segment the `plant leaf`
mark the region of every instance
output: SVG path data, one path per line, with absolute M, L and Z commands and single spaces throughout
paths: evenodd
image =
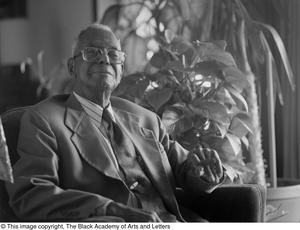
M 179 60 L 174 60 L 169 62 L 163 67 L 166 69 L 170 69 L 181 72 L 188 72 L 185 70 L 185 66 L 184 68 L 183 63 Z
M 231 87 L 227 87 L 227 88 L 232 95 L 233 95 L 233 99 L 236 101 L 237 105 L 243 109 L 247 112 L 248 112 L 248 104 L 244 97 L 235 89 Z
M 226 174 L 229 178 L 231 182 L 234 182 L 235 179 L 238 178 L 238 174 L 237 174 L 236 170 L 227 163 L 223 163 L 223 167 L 225 168 L 225 172 Z
M 269 32 L 269 34 L 271 34 L 273 39 L 280 54 L 281 59 L 283 63 L 288 79 L 291 86 L 292 90 L 295 90 L 295 85 L 296 87 L 295 80 L 293 74 L 293 73 L 285 47 L 283 42 L 280 36 L 276 30 L 271 26 L 257 21 L 254 21 L 254 22 L 258 27 L 261 30 Z
M 175 37 L 176 37 L 175 33 L 171 30 L 170 29 L 166 29 L 164 33 L 165 33 L 164 36 L 165 34 L 165 38 L 168 44 L 170 44 Z
M 232 105 L 236 105 L 236 104 L 235 100 L 234 100 L 229 92 L 225 87 L 221 87 L 215 94 L 214 99 L 220 103 L 222 103 Z
M 223 50 L 223 46 L 221 49 L 219 42 L 218 44 L 214 44 L 213 42 L 199 42 L 198 40 L 197 44 L 197 48 L 198 54 L 201 58 L 202 60 L 206 61 L 210 61 L 214 60 L 222 63 L 226 66 L 236 66 L 234 59 L 231 54 Z
M 268 43 L 264 34 L 260 34 L 261 41 L 263 45 L 264 49 L 264 51 L 270 55 L 271 56 L 271 67 L 268 66 L 270 63 L 266 63 L 267 69 L 270 68 L 272 68 L 272 79 L 274 87 L 274 95 L 272 95 L 276 105 L 276 95 L 278 95 L 280 102 L 281 105 L 283 105 L 283 99 L 280 82 L 274 57 L 271 51 Z
M 241 152 L 241 142 L 239 138 L 237 136 L 227 133 L 225 139 L 227 139 L 228 143 L 225 142 L 223 146 L 223 150 L 226 152 L 230 152 L 234 153 L 235 157 L 236 156 Z
M 144 73 L 134 73 L 136 74 L 131 74 L 124 77 L 123 77 L 121 82 L 114 92 L 115 97 L 116 96 L 120 96 L 125 98 L 130 99 L 129 97 L 139 98 L 143 98 L 145 91 L 149 85 L 150 81 L 145 75 Z
M 242 143 L 245 145 L 246 149 L 249 149 L 249 144 L 250 146 L 248 138 L 245 136 L 244 135 L 241 139 Z
M 275 95 L 274 96 L 276 100 L 276 93 L 277 93 L 279 100 L 281 106 L 283 106 L 284 103 L 282 90 L 279 77 L 278 72 L 276 66 L 275 60 L 272 57 L 272 65 L 273 71 L 273 75 L 275 79 L 274 80 L 274 85 L 276 86 L 275 90 L 276 89 Z M 275 102 L 277 101 L 275 100 L 274 100 Z
M 137 89 L 136 97 L 140 98 L 144 98 L 143 97 L 145 94 L 145 92 L 149 85 L 150 81 L 148 79 L 144 79 L 140 81 L 136 84 L 136 91 Z
M 222 40 L 217 40 L 219 41 L 214 41 L 214 45 L 215 44 L 220 48 L 225 51 L 227 45 L 226 41 Z
M 223 105 L 217 102 L 209 101 L 203 101 L 200 99 L 196 99 L 190 104 L 192 105 L 195 112 L 200 115 L 209 119 L 220 123 L 225 125 L 230 123 L 230 119 L 231 119 L 230 115 L 228 114 L 226 106 Z
M 271 26 L 261 22 L 253 20 L 249 15 L 243 4 L 242 4 L 240 0 L 235 0 L 236 3 L 240 9 L 242 13 L 244 18 L 248 24 L 250 24 L 250 27 L 255 27 L 259 30 L 269 33 L 272 37 L 275 43 L 280 55 L 282 61 L 289 81 L 291 86 L 292 90 L 295 90 L 295 81 L 292 70 L 286 50 L 283 42 L 280 36 L 276 30 Z M 252 23 L 253 26 L 251 26 Z
M 250 132 L 252 134 L 253 134 L 252 129 L 251 121 L 248 115 L 244 113 L 243 114 L 239 114 L 233 118 L 229 129 L 231 133 L 240 138 L 244 137 L 244 136 Z
M 238 6 L 241 11 L 242 14 L 244 19 L 247 21 L 251 22 L 253 21 L 249 15 L 249 14 L 244 6 L 241 2 L 240 0 L 235 0 L 236 5 Z
M 150 64 L 155 67 L 161 69 L 159 68 L 163 68 L 168 62 L 169 60 L 169 56 L 164 52 L 160 51 L 156 53 L 155 53 L 150 60 Z
M 169 127 L 169 130 L 173 132 L 170 132 L 169 134 L 176 139 L 176 137 L 183 135 L 183 133 L 193 128 L 193 124 L 192 120 L 187 117 L 182 117 L 179 119 Z
M 152 82 L 153 81 L 154 81 L 158 84 L 160 88 L 171 88 L 175 86 L 176 85 L 180 84 L 177 78 L 173 75 L 172 71 L 171 71 L 164 69 L 163 69 L 151 75 Z
M 227 126 L 222 125 L 216 122 L 216 123 L 213 124 L 217 127 L 217 128 L 220 133 L 222 138 L 224 138 L 226 134 L 228 129 L 227 130 Z
M 208 61 L 204 61 L 196 63 L 194 67 L 192 68 L 186 68 L 187 71 L 194 71 L 199 74 L 206 76 L 210 76 L 211 75 L 219 70 L 221 70 L 225 68 L 227 66 L 220 62 L 219 62 L 215 60 L 210 60 Z
M 181 103 L 177 103 L 171 106 L 170 106 L 163 112 L 162 117 L 162 121 L 166 127 L 168 132 L 172 137 L 176 137 L 180 136 L 186 131 L 190 129 L 194 126 L 192 117 L 193 115 L 187 108 L 185 104 Z
M 225 137 L 224 138 L 213 136 L 211 136 L 203 137 L 203 141 L 207 143 L 208 145 L 209 146 L 217 151 L 223 163 L 224 162 L 228 162 L 237 160 L 237 157 L 239 157 L 239 153 L 241 150 L 241 143 L 239 138 L 231 134 L 227 133 Z
M 103 15 L 101 20 L 101 24 L 103 24 L 107 25 L 115 31 L 118 26 L 118 19 L 120 14 L 121 8 L 124 6 L 120 4 L 114 4 L 106 9 Z
M 171 45 L 171 50 L 176 53 L 179 54 L 181 54 L 185 52 L 189 49 L 193 48 L 192 44 L 186 40 L 178 36 L 177 36 L 172 40 Z
M 164 88 L 160 89 L 154 89 L 150 91 L 146 94 L 146 99 L 150 105 L 154 108 L 156 112 L 160 109 L 159 108 L 167 102 L 168 102 L 171 97 L 173 93 L 173 89 L 171 88 Z
M 163 112 L 162 117 L 162 122 L 165 126 L 169 134 L 172 134 L 175 128 L 175 123 L 179 120 L 184 116 L 184 111 L 181 111 L 183 110 L 177 108 L 174 106 L 175 107 L 170 107 Z
M 236 64 L 231 54 L 227 52 L 223 51 L 221 52 L 219 52 L 211 53 L 203 58 L 205 60 L 217 60 L 217 61 L 222 63 L 227 66 L 236 66 Z
M 245 76 L 240 70 L 235 67 L 228 67 L 224 69 L 223 68 L 223 73 L 225 81 L 232 85 L 233 87 L 237 89 L 241 92 L 244 89 L 248 87 L 249 87 L 249 83 Z

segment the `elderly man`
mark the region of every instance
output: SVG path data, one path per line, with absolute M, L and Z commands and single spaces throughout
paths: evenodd
M 157 115 L 129 101 L 111 96 L 113 90 L 117 87 L 121 80 L 125 54 L 121 51 L 120 42 L 109 28 L 103 25 L 92 24 L 80 33 L 74 49 L 74 55 L 68 60 L 68 71 L 75 79 L 74 90 L 71 95 L 60 95 L 52 97 L 34 106 L 23 115 L 18 146 L 19 160 L 14 166 L 15 184 L 7 184 L 11 205 L 17 216 L 24 220 L 70 220 L 126 221 L 137 222 L 184 221 L 183 217 L 197 221 L 197 215 L 187 210 L 181 212 L 174 195 L 174 190 L 176 186 L 192 192 L 209 192 L 224 180 L 222 165 L 216 151 L 199 148 L 189 153 L 176 142 L 169 139 L 165 129 Z

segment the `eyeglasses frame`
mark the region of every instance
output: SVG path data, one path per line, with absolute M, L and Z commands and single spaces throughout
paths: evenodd
M 87 48 L 92 48 L 103 51 L 104 49 L 105 53 L 105 55 L 107 55 L 109 59 L 110 64 L 124 64 L 126 56 L 127 56 L 126 53 L 120 50 L 113 48 L 108 48 L 102 47 L 104 48 L 94 47 L 86 47 L 84 48 L 77 54 L 72 57 L 74 59 L 80 56 L 82 57 L 83 61 L 88 62 L 86 63 L 91 63 L 95 61 L 89 61 L 85 59 L 84 50 Z M 111 63 L 111 61 L 108 55 L 109 50 L 115 50 L 122 53 L 124 56 L 124 60 L 119 63 L 120 62 L 117 62 Z M 99 62 L 102 58 L 102 57 L 104 54 L 102 54 L 100 59 L 97 62 L 98 64 Z

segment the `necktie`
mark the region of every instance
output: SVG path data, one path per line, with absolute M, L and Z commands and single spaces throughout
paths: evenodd
M 125 172 L 127 167 L 131 167 L 131 165 L 129 165 L 130 159 L 130 158 L 134 158 L 135 151 L 131 141 L 124 133 L 123 131 L 117 123 L 113 121 L 111 115 L 106 108 L 103 110 L 102 119 L 102 123 L 106 131 L 107 136 L 111 143 L 111 145 L 123 175 L 122 175 L 126 182 L 126 174 Z
M 116 158 L 119 165 L 120 175 L 131 191 L 133 183 L 128 177 L 129 173 L 128 170 L 135 166 L 132 164 L 135 154 L 135 150 L 133 145 L 130 139 L 125 135 L 123 131 L 117 123 L 113 121 L 111 115 L 105 107 L 102 116 L 102 123 L 106 131 L 107 136 L 109 139 Z M 129 196 L 128 204 L 133 207 L 141 207 L 140 202 L 132 192 L 130 198 Z
M 117 123 L 115 123 L 112 119 L 111 115 L 107 109 L 105 108 L 103 111 L 102 117 L 103 121 L 103 126 L 105 127 L 106 131 L 108 137 L 111 142 L 113 148 L 117 148 L 116 151 L 118 148 L 117 146 L 123 145 L 124 140 L 124 136 L 123 132 Z

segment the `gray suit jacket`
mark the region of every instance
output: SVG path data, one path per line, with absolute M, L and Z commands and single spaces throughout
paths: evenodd
M 97 215 L 105 215 L 107 205 L 111 200 L 126 204 L 128 199 L 129 191 L 121 179 L 111 158 L 112 154 L 101 134 L 93 124 L 76 99 L 73 95 L 58 95 L 41 102 L 25 113 L 22 119 L 18 147 L 20 159 L 14 166 L 15 184 L 6 184 L 10 199 L 10 204 L 19 218 L 26 220 L 75 220 L 84 219 L 95 216 L 97 208 Z M 151 112 L 133 103 L 123 99 L 112 97 L 111 101 L 117 122 L 125 131 L 142 157 L 149 177 L 161 196 L 168 210 L 180 219 L 181 218 L 174 192 L 176 186 L 184 187 L 186 167 L 185 162 L 188 153 L 176 142 L 170 140 L 158 116 Z

